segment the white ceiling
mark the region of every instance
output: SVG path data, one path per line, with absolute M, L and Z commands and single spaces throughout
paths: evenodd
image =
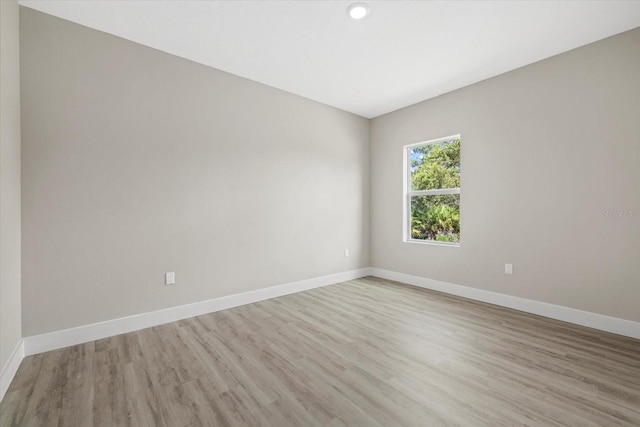
M 640 1 L 368 1 L 372 13 L 362 21 L 353 21 L 345 14 L 350 1 L 97 1 L 20 0 L 22 5 L 278 88 L 370 118 L 395 110 L 609 36 L 640 26 Z

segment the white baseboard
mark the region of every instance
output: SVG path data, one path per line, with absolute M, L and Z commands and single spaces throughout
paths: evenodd
M 566 307 L 479 289 L 430 279 L 377 268 L 371 268 L 369 273 L 373 276 L 405 283 L 415 286 L 442 292 L 517 310 L 563 321 L 629 337 L 640 339 L 640 322 L 631 321 Z
M 370 268 L 359 269 L 295 282 L 228 296 L 131 316 L 101 322 L 24 338 L 24 355 L 27 356 L 125 333 L 205 314 L 240 306 L 298 292 L 360 278 L 370 274 Z
M 20 340 L 14 349 L 12 353 L 0 372 L 0 401 L 3 399 L 17 371 L 24 356 L 24 341 Z
M 271 287 L 214 299 L 82 326 L 24 338 L 15 349 L 10 359 L 1 372 L 0 381 L 0 393 L 4 395 L 23 357 L 44 352 L 155 326 L 179 320 L 261 301 L 290 294 L 372 275 L 383 278 L 514 309 L 605 331 L 640 339 L 640 322 L 631 321 L 527 299 L 439 281 L 377 268 L 364 268 Z

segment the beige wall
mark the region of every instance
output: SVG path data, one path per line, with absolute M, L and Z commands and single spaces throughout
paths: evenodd
M 372 266 L 380 268 L 623 318 L 640 322 L 640 66 L 640 28 L 374 119 L 371 124 L 371 212 Z M 462 151 L 461 248 L 402 243 L 402 145 L 462 133 Z M 632 216 L 612 218 L 602 214 L 607 210 L 628 210 Z M 504 263 L 513 263 L 514 276 L 504 275 Z
M 0 369 L 3 368 L 22 337 L 21 328 L 21 200 L 20 175 L 20 79 L 19 56 L 19 9 L 17 1 L 0 1 Z
M 371 266 L 633 320 L 640 321 L 640 263 L 635 262 L 640 249 L 640 151 L 640 28 L 369 121 L 329 107 L 24 8 L 21 15 L 23 143 L 23 329 L 27 336 L 363 267 Z M 402 243 L 402 145 L 456 133 L 462 133 L 462 245 L 458 248 Z M 177 285 L 163 286 L 163 272 L 176 271 Z M 608 217 L 606 211 L 627 210 L 632 216 Z M 514 263 L 514 276 L 503 275 L 503 264 Z
M 369 120 L 84 27 L 22 7 L 21 20 L 23 151 L 23 328 L 27 336 L 365 267 L 370 264 L 368 235 Z M 163 285 L 166 271 L 176 271 L 177 285 Z M 344 257 L 344 248 L 351 250 L 351 257 Z

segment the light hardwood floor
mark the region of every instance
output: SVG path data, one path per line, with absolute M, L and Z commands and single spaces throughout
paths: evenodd
M 429 426 L 452 425 L 477 426 L 640 426 L 640 341 L 375 278 L 364 278 L 25 358 L 0 408 L 0 426 L 277 426 Z

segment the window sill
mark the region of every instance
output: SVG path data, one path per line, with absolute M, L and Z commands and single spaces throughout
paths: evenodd
M 460 243 L 445 242 L 441 242 L 428 240 L 418 240 L 410 239 L 406 240 L 405 238 L 404 243 L 410 243 L 422 245 L 447 246 L 445 247 L 460 247 Z

